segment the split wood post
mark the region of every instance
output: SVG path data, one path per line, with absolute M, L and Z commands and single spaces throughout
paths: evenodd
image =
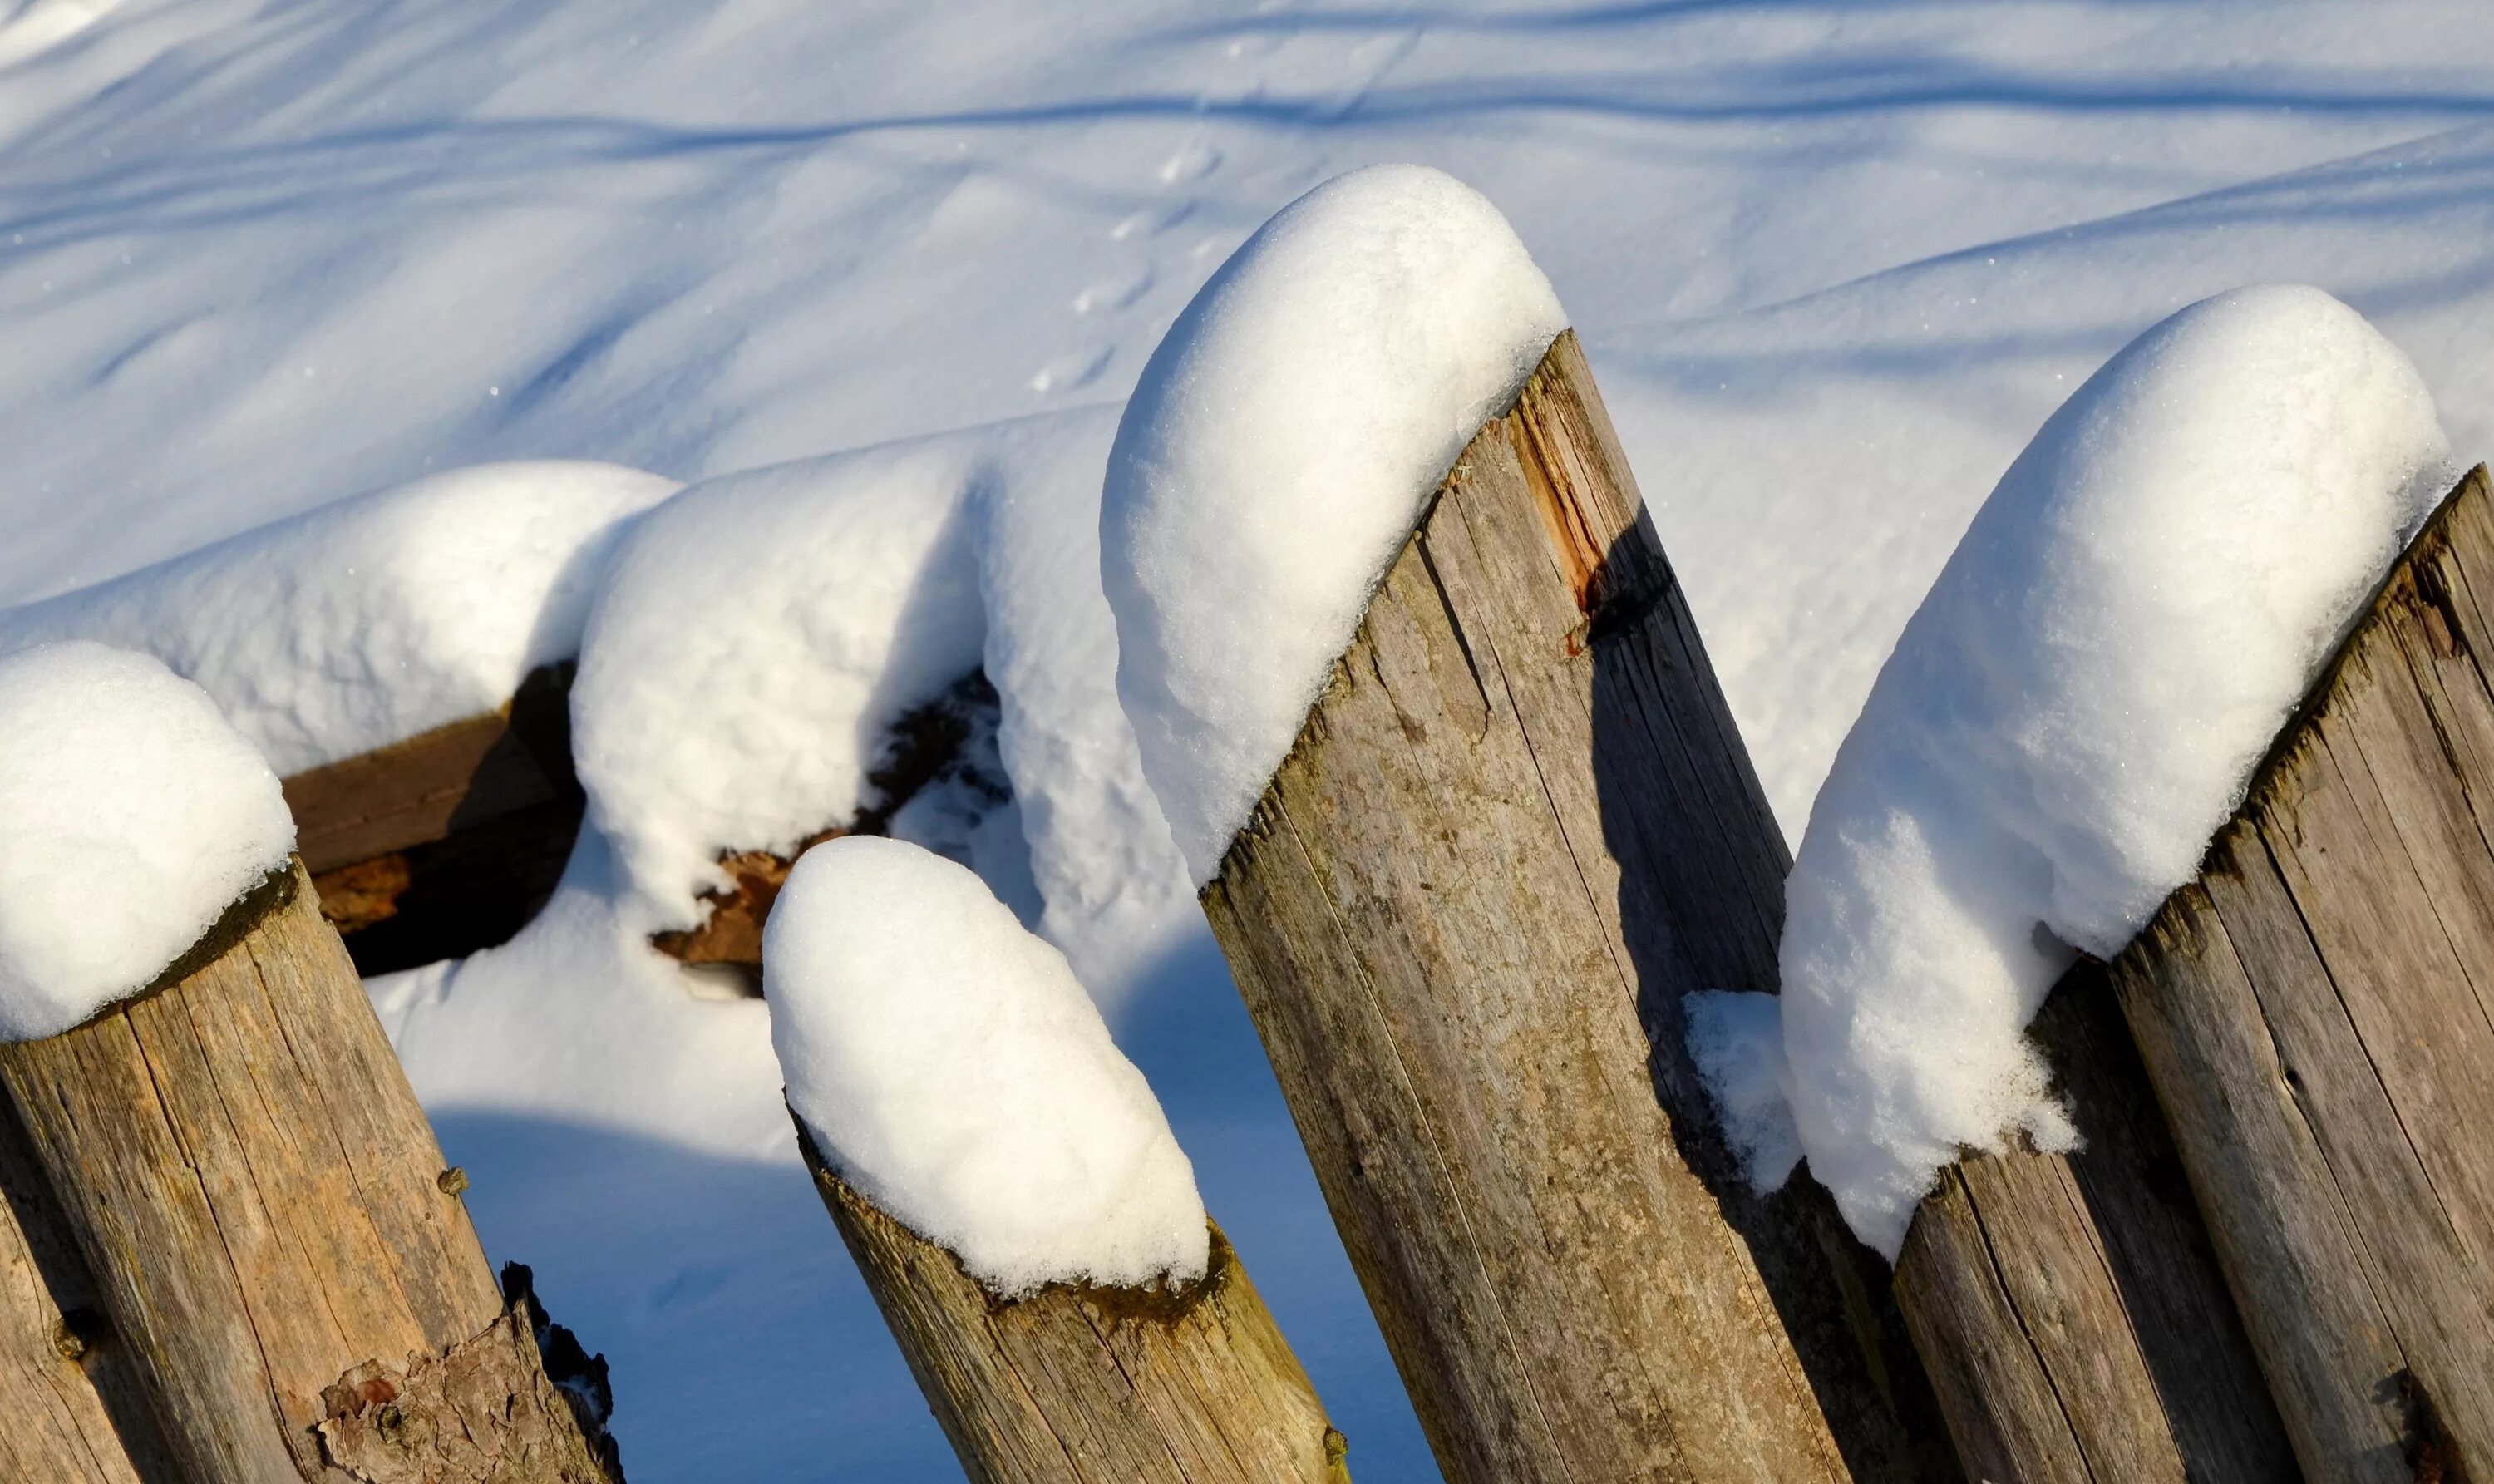
M 2296 1462 L 2101 965 L 2083 962 L 2058 984 L 2030 1030 L 2085 1141 L 2078 1154 L 1972 1155 L 1946 1170 L 1916 1215 L 1896 1267 L 1896 1297 L 1928 1369 L 1968 1478 L 2033 1484 L 2261 1484 L 2296 1477 Z
M 2113 965 L 2113 980 L 2297 1456 L 2313 1479 L 2398 1482 L 2494 1478 L 2494 515 L 2482 468 L 2468 475 L 2407 552 L 2256 777 L 2242 809 L 2212 844 L 2200 880 L 2176 893 Z
M 298 860 L 247 894 L 149 990 L 59 1036 L 0 1046 L 0 1079 L 98 1294 L 114 1345 L 124 1348 L 180 1476 L 192 1484 L 253 1484 L 349 1477 L 382 1484 L 442 1479 L 605 1484 L 598 1448 L 540 1364 L 529 1310 L 506 1308 L 427 1123 Z
M 1844 1479 L 1954 1473 L 1898 1414 L 1929 1397 L 1903 1336 L 1885 1332 L 1884 1278 L 1807 1177 L 1763 1201 L 1741 1181 L 1685 1047 L 1682 996 L 1699 988 L 1774 989 L 1787 854 L 1572 333 L 1554 344 L 1512 409 L 1485 426 L 1458 459 L 1420 528 L 1385 575 L 1348 651 L 1202 900 L 1283 1087 L 1342 1236 L 1446 1477 L 1462 1484 Z
M 575 665 L 568 661 L 532 671 L 505 706 L 284 779 L 286 800 L 296 822 L 298 848 L 320 894 L 321 911 L 344 937 L 360 972 L 370 975 L 415 967 L 508 941 L 549 898 L 569 857 L 586 806 L 569 751 L 568 693 Z
M 1349 1484 L 1345 1443 L 1233 1252 L 1215 1227 L 1205 1279 L 1182 1290 L 1049 1287 L 1025 1298 L 999 1302 L 968 1277 L 953 1255 L 879 1211 L 828 1166 L 800 1120 L 800 1144 L 823 1200 L 972 1484 Z

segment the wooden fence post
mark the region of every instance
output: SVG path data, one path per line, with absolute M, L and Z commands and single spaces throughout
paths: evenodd
M 112 1343 L 84 1263 L 59 1224 L 54 1200 L 9 1099 L 0 1095 L 0 1484 L 173 1484 L 176 1479 L 143 1397 L 137 1389 L 124 1348 Z
M 1447 1478 L 1458 1481 L 1805 1480 L 1952 1473 L 1897 1414 L 1928 1394 L 1903 1337 L 1884 1331 L 1884 1278 L 1838 1225 L 1826 1194 L 1806 1179 L 1763 1202 L 1739 1180 L 1684 1044 L 1681 997 L 1696 988 L 1774 988 L 1787 855 L 1571 332 L 1555 343 L 1513 409 L 1485 426 L 1455 463 L 1420 529 L 1382 581 L 1359 631 L 1202 900 L 1270 1056 L 1345 1242 Z
M 1896 1297 L 1931 1378 L 1967 1477 L 2032 1484 L 2259 1484 L 2296 1476 L 2293 1455 L 2101 965 L 2083 962 L 2058 985 L 2029 1032 L 2044 1051 L 2085 1143 L 2078 1154 L 1973 1155 L 1948 1169 L 1917 1213 L 1897 1265 Z
M 257 1484 L 350 1476 L 377 1484 L 441 1478 L 604 1484 L 603 1445 L 543 1371 L 527 1308 L 506 1308 L 425 1119 L 298 860 L 249 893 L 151 989 L 57 1037 L 0 1045 L 0 1077 L 76 1249 L 93 1278 L 114 1345 L 124 1348 L 180 1476 L 194 1484 Z
M 2494 1479 L 2494 537 L 2485 470 L 2467 477 L 2411 547 L 2256 778 L 2243 809 L 2213 842 L 2200 880 L 2176 893 L 2114 965 L 2112 978 L 2298 1458 L 2315 1480 Z
M 1347 1484 L 1346 1445 L 1232 1249 L 1215 1228 L 1205 1279 L 1181 1292 L 1050 1286 L 1026 1298 L 998 1302 L 966 1275 L 954 1256 L 882 1213 L 828 1167 L 800 1119 L 799 1141 L 819 1192 L 966 1473 L 977 1484 Z

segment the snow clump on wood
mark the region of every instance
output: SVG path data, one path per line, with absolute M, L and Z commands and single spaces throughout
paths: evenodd
M 1110 453 L 1101 516 L 1104 585 L 1118 624 L 1120 696 L 1135 726 L 1143 767 L 1198 885 L 1209 880 L 1294 739 L 1332 664 L 1353 638 L 1371 591 L 1410 534 L 1445 471 L 1483 422 L 1510 405 L 1566 321 L 1555 292 L 1499 210 L 1450 175 L 1416 166 L 1378 166 L 1334 178 L 1283 208 L 1222 266 L 1174 323 L 1143 370 Z
M 2354 311 L 2315 288 L 2268 287 L 2228 292 L 2176 313 L 2118 352 L 2052 417 L 2000 481 L 1901 637 L 1821 789 L 1786 889 L 1779 1049 L 1748 1044 L 1778 1025 L 1709 995 L 1691 1005 L 1692 1044 L 1757 1182 L 1772 1189 L 1803 1152 L 1859 1236 L 1894 1258 L 1937 1170 L 1968 1149 L 2073 1148 L 2077 1137 L 2023 1030 L 2079 951 L 2111 958 L 2197 870 L 2207 842 L 2237 807 L 2253 772 L 2389 565 L 2456 473 L 2429 394 L 2410 361 Z M 1760 1095 L 1760 1077 L 1779 1079 L 1785 1099 Z
M 1145 1079 L 1115 1046 L 1099 1013 L 1057 949 L 1029 933 L 971 870 L 904 841 L 855 835 L 819 844 L 799 859 L 768 922 L 764 940 L 765 992 L 789 1105 L 840 1174 L 885 1213 L 951 1251 L 989 1292 L 1014 1298 L 1054 1282 L 1125 1287 L 1201 1279 L 1208 1263 L 1208 1226 L 1192 1168 Z
M 202 937 L 230 904 L 289 860 L 295 831 L 275 773 L 203 691 L 148 656 L 72 640 L 0 657 L 0 1041 L 35 1040 L 74 1028 L 112 1002 L 143 988 Z

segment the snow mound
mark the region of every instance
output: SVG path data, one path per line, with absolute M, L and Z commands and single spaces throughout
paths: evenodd
M 1106 1006 L 1122 1000 L 1141 973 L 1189 936 L 1207 933 L 1182 860 L 1142 769 L 1138 745 L 1116 692 L 1118 631 L 1102 590 L 1099 534 L 1102 469 L 1115 425 L 1115 408 L 1011 424 L 995 433 L 999 462 L 1011 476 L 991 482 L 979 508 L 979 573 L 987 619 L 984 666 L 1001 700 L 998 750 L 1018 800 L 1035 885 L 1045 903 L 1040 931 L 1068 954 L 1079 977 Z
M 620 544 L 588 621 L 572 699 L 574 757 L 593 824 L 611 841 L 631 887 L 669 927 L 697 922 L 696 893 L 724 884 L 715 860 L 724 851 L 767 850 L 785 856 L 811 833 L 845 825 L 877 795 L 867 776 L 895 721 L 981 664 L 984 621 L 965 503 L 983 469 L 973 444 L 936 439 L 783 465 L 697 484 L 644 519 Z
M 289 859 L 295 832 L 275 772 L 222 715 L 208 695 L 151 657 L 75 641 L 38 647 L 0 658 L 0 1041 L 25 1041 L 61 1033 L 144 986 L 198 941 L 234 900 Z
M 1142 371 L 1110 454 L 1101 519 L 1104 583 L 1119 629 L 1118 689 L 1137 735 L 1143 767 L 1198 885 L 1212 878 L 1360 620 L 1368 594 L 1408 536 L 1447 468 L 1482 423 L 1511 402 L 1566 321 L 1553 289 L 1501 213 L 1474 190 L 1434 168 L 1381 165 L 1320 185 L 1276 214 L 1219 269 L 1174 323 Z
M 613 845 L 640 915 L 661 927 L 690 924 L 722 852 L 762 849 L 786 857 L 808 836 L 892 803 L 876 780 L 901 720 L 932 703 L 959 710 L 964 676 L 983 670 L 993 693 L 966 712 L 965 784 L 925 789 L 889 819 L 888 832 L 969 864 L 1072 957 L 1091 989 L 1112 1004 L 1181 937 L 1204 929 L 1115 691 L 1116 629 L 1100 584 L 1100 476 L 1117 422 L 1111 408 L 1042 415 L 698 483 L 648 517 L 620 546 L 590 621 L 573 698 L 575 756 L 596 828 Z
M 231 724 L 286 775 L 355 755 L 504 704 L 530 670 L 575 653 L 594 580 L 620 523 L 674 492 L 674 481 L 610 464 L 534 460 L 466 468 L 325 506 L 77 591 L 0 613 L 0 652 L 59 639 L 88 639 L 151 653 L 209 692 Z
M 1901 636 L 1821 789 L 1787 886 L 1780 1020 L 1791 1116 L 1811 1166 L 1862 1238 L 1894 1257 L 1935 1171 L 1966 1148 L 2001 1150 L 2020 1135 L 2043 1149 L 2072 1148 L 2075 1136 L 2023 1031 L 2078 950 L 2113 956 L 2197 868 L 2207 841 L 2235 810 L 2255 768 L 2384 572 L 2455 474 L 2430 396 L 2409 360 L 2355 312 L 2317 288 L 2273 286 L 2222 294 L 2177 313 L 2117 353 L 2053 416 L 1997 485 Z M 1775 1150 L 1774 1111 L 1744 1096 L 1737 1037 L 1702 1037 L 1739 1145 Z
M 826 1158 L 882 1210 L 951 1251 L 988 1290 L 1011 1298 L 1058 1281 L 1132 1287 L 1165 1276 L 1181 1284 L 1201 1277 L 1208 1260 L 1207 1221 L 1190 1166 L 1142 1075 L 1120 1053 L 1060 952 L 1028 933 L 970 870 L 903 841 L 852 836 L 819 845 L 798 861 L 765 932 L 766 996 L 790 1106 L 819 1139 Z

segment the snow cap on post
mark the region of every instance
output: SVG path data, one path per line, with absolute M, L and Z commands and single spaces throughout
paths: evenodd
M 1059 951 L 1028 932 L 972 871 L 911 843 L 853 835 L 819 844 L 799 859 L 768 921 L 764 939 L 765 993 L 790 1106 L 812 1133 L 830 1165 L 882 1211 L 955 1254 L 970 1275 L 998 1297 L 1023 1296 L 1052 1282 L 1137 1287 L 1159 1278 L 1189 1284 L 1207 1271 L 1209 1228 L 1191 1167 L 1143 1076 L 1122 1054 Z
M 0 1042 L 41 1039 L 74 1028 L 114 1001 L 142 989 L 202 937 L 228 908 L 269 873 L 284 867 L 294 844 L 293 823 L 275 773 L 204 691 L 151 657 L 76 640 L 32 648 L 0 659 Z
M 1331 665 L 1351 642 L 1373 588 L 1410 534 L 1445 471 L 1480 426 L 1510 404 L 1566 322 L 1556 295 L 1498 209 L 1460 181 L 1425 167 L 1382 166 L 1350 172 L 1313 190 L 1275 215 L 1214 274 L 1156 348 L 1126 409 L 1107 473 L 1102 514 L 1103 581 L 1119 628 L 1119 694 L 1135 726 L 1144 767 L 1197 884 L 1208 881 L 1297 734 Z
M 1902 634 L 1822 787 L 1790 877 L 1780 952 L 1783 1080 L 1802 1149 L 1858 1234 L 1893 1257 L 1937 1170 L 1966 1148 L 2001 1151 L 2021 1133 L 2043 1148 L 2069 1149 L 2076 1136 L 2023 1031 L 2079 950 L 2111 958 L 2197 870 L 2207 842 L 2237 807 L 2251 775 L 2404 543 L 2456 474 L 2428 392 L 2410 361 L 2354 311 L 2315 288 L 2266 287 L 2228 292 L 2180 311 L 2123 348 L 2053 415 L 1999 482 Z M 1753 1123 L 1782 1110 L 1738 1100 L 1748 1077 L 1718 1033 L 1692 1044 Z M 1790 1145 L 1734 1115 L 1736 1143 L 1763 1152 Z M 1698 1007 L 1699 1030 L 1722 1030 L 1721 1007 Z M 1770 1158 L 1752 1175 L 1779 1181 Z

